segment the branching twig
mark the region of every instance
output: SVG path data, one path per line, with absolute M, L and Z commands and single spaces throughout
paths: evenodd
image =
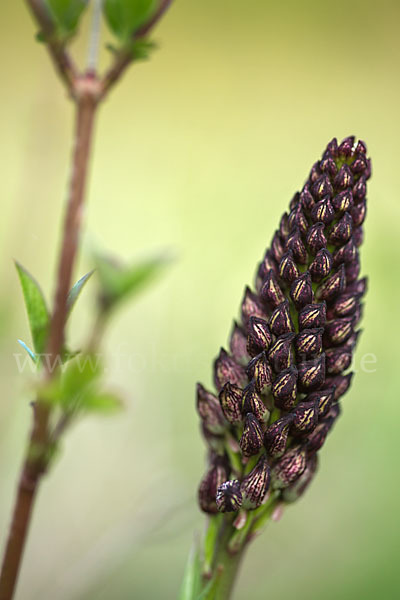
M 100 97 L 104 98 L 113 86 L 121 77 L 124 73 L 126 69 L 133 61 L 134 57 L 131 51 L 128 49 L 120 51 L 117 55 L 114 62 L 104 76 L 101 82 L 101 88 Z M 161 0 L 160 5 L 153 18 L 135 33 L 134 40 L 144 38 L 161 18 L 172 2 L 172 0 Z
M 99 103 L 119 79 L 127 67 L 133 60 L 133 56 L 122 51 L 115 60 L 114 64 L 101 81 L 95 73 L 95 57 L 98 51 L 98 41 L 100 1 L 94 7 L 93 35 L 91 40 L 88 69 L 83 74 L 79 72 L 61 40 L 57 39 L 55 26 L 52 18 L 42 0 L 26 0 L 40 29 L 52 60 L 76 105 L 75 142 L 72 163 L 72 168 L 58 269 L 54 306 L 51 318 L 47 348 L 48 360 L 45 366 L 44 375 L 47 380 L 55 376 L 64 347 L 65 327 L 67 316 L 67 299 L 78 248 L 94 121 Z M 50 409 L 46 401 L 39 396 L 34 404 L 33 426 L 25 460 L 21 473 L 9 536 L 7 542 L 0 577 L 0 600 L 11 600 L 14 594 L 35 498 L 41 478 L 47 469 L 54 439 L 49 427 Z M 162 0 L 159 9 L 151 21 L 136 34 L 135 39 L 145 36 L 169 6 L 172 0 Z M 89 349 L 99 342 L 104 323 L 100 320 L 101 329 L 92 336 Z M 55 433 L 57 438 L 68 422 L 61 421 Z
M 54 36 L 55 28 L 52 18 L 42 0 L 26 0 L 40 28 L 40 33 L 44 36 L 49 53 L 53 63 L 61 78 L 64 82 L 70 94 L 73 95 L 74 89 L 74 83 L 79 74 L 74 62 L 62 43 Z

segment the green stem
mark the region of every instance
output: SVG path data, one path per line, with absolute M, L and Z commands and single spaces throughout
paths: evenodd
M 241 545 L 237 552 L 233 553 L 229 551 L 229 543 L 236 530 L 231 523 L 225 520 L 222 524 L 220 535 L 214 559 L 214 563 L 213 567 L 214 573 L 217 577 L 216 585 L 211 596 L 206 600 L 228 600 L 231 596 L 238 573 L 241 560 L 243 556 L 246 544 Z
M 248 512 L 246 522 L 242 528 L 236 530 L 232 515 L 212 517 L 205 539 L 203 574 L 203 581 L 202 592 L 198 597 L 202 600 L 230 600 L 243 556 L 249 542 L 259 533 L 263 530 L 270 519 L 277 504 L 279 495 L 277 492 L 273 492 L 266 503 L 255 510 Z M 210 525 L 212 534 L 210 534 Z M 213 557 L 211 562 L 211 554 Z

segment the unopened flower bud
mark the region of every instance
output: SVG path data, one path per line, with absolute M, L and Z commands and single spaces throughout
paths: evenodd
M 248 363 L 250 357 L 247 351 L 247 337 L 245 331 L 235 321 L 232 332 L 230 336 L 230 349 L 233 357 L 236 362 L 241 365 L 244 365 Z
M 359 227 L 353 228 L 353 232 L 352 237 L 354 243 L 357 248 L 361 246 L 363 242 L 364 238 L 363 227 L 361 226 Z
M 303 274 L 293 282 L 290 291 L 290 295 L 294 303 L 296 308 L 299 309 L 307 304 L 311 303 L 313 299 L 313 292 L 311 282 L 311 277 L 308 271 Z
M 216 503 L 216 496 L 219 486 L 228 479 L 229 473 L 224 459 L 218 458 L 214 458 L 211 468 L 208 470 L 200 484 L 198 492 L 198 498 L 201 509 L 205 512 L 213 514 L 217 513 L 218 511 Z
M 293 412 L 294 418 L 293 422 L 291 424 L 290 430 L 291 434 L 297 436 L 306 434 L 312 431 L 318 423 L 318 405 L 317 401 L 312 400 L 310 401 L 302 402 L 298 404 Z
M 247 413 L 245 420 L 243 432 L 240 441 L 240 446 L 243 456 L 249 457 L 258 454 L 263 444 L 263 431 L 256 417 L 251 413 Z
M 281 240 L 281 236 L 279 231 L 276 231 L 272 240 L 271 245 L 271 251 L 272 255 L 277 263 L 279 264 L 280 261 L 284 253 L 284 248 Z
M 270 365 L 265 351 L 263 351 L 249 362 L 246 372 L 249 380 L 253 380 L 255 385 L 256 390 L 261 393 L 265 392 L 270 387 L 272 379 L 272 370 Z
M 200 416 L 207 429 L 214 434 L 220 434 L 224 432 L 226 423 L 218 400 L 213 394 L 209 392 L 199 383 L 197 385 L 197 409 Z
M 351 165 L 351 169 L 353 173 L 357 175 L 366 171 L 367 171 L 368 167 L 368 162 L 366 158 L 366 157 L 361 154 L 357 155 L 355 159 Z
M 331 270 L 333 261 L 330 252 L 324 248 L 319 250 L 316 255 L 309 267 L 309 272 L 311 276 L 313 282 L 319 282 L 329 274 Z
M 320 390 L 313 392 L 306 397 L 305 402 L 315 402 L 317 405 L 318 419 L 323 418 L 328 412 L 334 400 L 335 387 L 333 385 L 332 387 Z
M 332 198 L 332 204 L 335 210 L 339 212 L 344 212 L 350 209 L 353 205 L 353 197 L 351 189 L 345 189 Z
M 223 385 L 229 380 L 232 384 L 241 385 L 245 382 L 246 378 L 243 368 L 235 362 L 235 361 L 225 350 L 221 348 L 220 353 L 214 364 L 214 381 L 218 391 L 222 389 Z
M 352 230 L 353 226 L 352 218 L 348 212 L 345 212 L 339 221 L 333 225 L 329 235 L 329 242 L 337 246 L 341 245 L 347 242 L 350 238 L 352 234 Z
M 284 501 L 288 503 L 294 502 L 300 498 L 305 492 L 309 486 L 313 479 L 318 467 L 318 457 L 316 453 L 306 458 L 306 467 L 301 476 L 292 484 L 288 487 L 283 490 L 282 496 Z
M 252 413 L 257 419 L 261 423 L 266 422 L 269 417 L 269 412 L 255 388 L 254 382 L 252 382 L 244 389 L 243 394 L 242 414 Z
M 342 263 L 350 263 L 356 259 L 357 255 L 357 248 L 352 237 L 345 245 L 341 247 L 334 253 L 333 258 L 333 262 L 335 266 L 339 265 Z
M 268 427 L 264 435 L 264 444 L 268 454 L 272 458 L 280 457 L 285 451 L 289 432 L 290 425 L 294 418 L 294 414 L 290 413 L 287 415 L 280 418 Z
M 301 204 L 297 204 L 297 205 L 291 212 L 288 218 L 289 231 L 291 231 L 295 228 L 298 228 L 299 232 L 304 235 L 307 232 L 309 225 L 307 220 L 302 209 Z
M 338 146 L 337 139 L 335 138 L 333 138 L 329 143 L 327 146 L 326 151 L 327 152 L 335 158 L 337 158 L 338 154 Z
M 367 147 L 364 141 L 360 140 L 358 142 L 355 150 L 356 154 L 366 154 L 367 152 Z
M 343 292 L 346 286 L 346 279 L 345 268 L 343 264 L 342 264 L 335 273 L 324 282 L 319 287 L 316 294 L 319 299 L 323 300 L 330 301 L 338 295 Z
M 352 361 L 352 353 L 350 348 L 344 346 L 339 348 L 326 350 L 326 367 L 327 373 L 336 375 L 341 373 L 349 367 Z
M 284 489 L 297 480 L 304 471 L 306 467 L 306 452 L 304 447 L 300 446 L 295 446 L 288 450 L 278 461 L 273 467 L 271 475 L 273 489 Z
M 304 390 L 312 390 L 317 388 L 324 382 L 325 376 L 325 354 L 324 353 L 311 360 L 302 362 L 298 366 L 298 378 L 299 386 Z
M 300 232 L 298 228 L 295 228 L 291 233 L 288 238 L 286 244 L 286 249 L 292 251 L 294 259 L 300 264 L 306 264 L 307 260 L 307 251 L 302 240 Z
M 296 404 L 297 390 L 297 381 L 298 375 L 296 367 L 289 367 L 278 374 L 273 383 L 271 390 L 274 397 L 275 405 L 283 410 L 289 411 Z
M 325 301 L 321 303 L 309 304 L 302 309 L 299 313 L 299 324 L 300 330 L 307 329 L 315 328 L 324 327 L 326 320 L 326 306 Z
M 285 300 L 284 295 L 278 283 L 273 271 L 269 271 L 266 277 L 265 281 L 263 285 L 260 293 L 261 299 L 269 305 L 271 309 L 275 308 Z
M 299 202 L 305 211 L 310 212 L 315 203 L 315 201 L 309 189 L 309 188 L 308 184 L 306 184 L 300 194 Z
M 365 175 L 361 175 L 361 176 L 358 181 L 357 181 L 353 187 L 353 196 L 356 202 L 362 200 L 366 195 L 366 179 Z
M 233 425 L 237 425 L 242 422 L 242 412 L 241 414 L 243 392 L 239 386 L 227 382 L 223 387 L 219 394 L 219 401 L 226 420 Z
M 241 491 L 243 499 L 242 507 L 246 509 L 254 509 L 261 505 L 268 490 L 270 483 L 270 469 L 266 456 L 262 455 L 255 466 L 247 476 L 243 480 L 241 484 Z
M 246 287 L 244 295 L 242 302 L 242 306 L 241 310 L 243 323 L 246 325 L 251 317 L 254 316 L 265 318 L 265 310 L 260 301 L 259 297 L 250 290 L 250 288 Z
M 353 149 L 355 141 L 355 137 L 353 136 L 349 136 L 342 141 L 338 148 L 338 154 L 341 155 L 345 156 L 347 158 L 351 156 L 353 152 Z
M 357 256 L 357 258 L 353 261 L 345 265 L 345 271 L 346 281 L 349 285 L 355 281 L 356 281 L 359 275 L 360 271 L 360 263 Z
M 344 189 L 352 186 L 354 182 L 353 174 L 349 166 L 345 163 L 340 167 L 339 171 L 334 180 L 334 185 L 337 190 L 344 190 Z
M 320 422 L 314 430 L 308 437 L 306 446 L 308 455 L 312 455 L 318 451 L 322 447 L 325 442 L 327 436 L 331 427 L 331 422 Z
M 359 302 L 358 295 L 354 294 L 341 294 L 335 301 L 333 308 L 334 314 L 339 317 L 346 317 L 354 313 Z
M 284 254 L 279 265 L 279 273 L 282 279 L 288 283 L 292 283 L 299 275 L 299 271 L 295 261 L 294 262 L 292 250 L 291 252 L 290 250 Z
M 291 318 L 290 311 L 289 303 L 286 299 L 284 302 L 279 305 L 273 312 L 270 317 L 269 321 L 269 325 L 270 329 L 274 335 L 279 336 L 284 334 L 294 332 L 294 326 Z
M 235 512 L 239 510 L 242 504 L 242 495 L 240 489 L 240 482 L 237 480 L 230 480 L 221 484 L 218 488 L 216 496 L 216 503 L 217 507 L 220 512 Z
M 331 156 L 327 156 L 320 161 L 320 168 L 323 173 L 326 173 L 332 177 L 336 177 L 335 176 L 338 172 L 338 171 L 335 160 Z
M 327 196 L 315 204 L 311 211 L 311 218 L 314 223 L 321 222 L 325 225 L 330 224 L 333 220 L 335 216 L 335 209 L 334 209 L 329 196 Z
M 261 288 L 268 273 L 271 269 L 277 275 L 277 266 L 276 262 L 271 253 L 268 249 L 263 260 L 260 264 L 258 268 L 256 280 L 256 284 L 257 292 L 260 293 Z
M 351 384 L 351 381 L 353 376 L 353 372 L 346 375 L 338 375 L 331 377 L 327 377 L 326 382 L 326 386 L 335 386 L 335 391 L 334 398 L 337 402 L 348 390 Z
M 325 418 L 324 417 L 323 422 L 329 422 L 332 426 L 332 421 L 334 421 L 340 416 L 341 412 L 341 408 L 339 403 L 337 402 L 331 406 L 329 411 Z
M 201 421 L 201 429 L 203 437 L 209 449 L 215 452 L 216 454 L 221 455 L 224 453 L 224 442 L 225 440 L 224 435 L 218 435 L 214 434 L 208 430 L 204 422 L 205 421 Z
M 364 295 L 367 290 L 367 280 L 365 277 L 361 279 L 352 283 L 352 284 L 347 287 L 346 291 L 350 293 L 358 294 L 361 298 Z
M 284 212 L 281 218 L 279 227 L 279 231 L 281 239 L 286 239 L 289 233 L 289 217 L 287 213 L 288 212 Z
M 313 166 L 311 169 L 309 176 L 309 179 L 311 183 L 315 183 L 319 178 L 321 175 L 321 171 L 319 167 L 319 161 L 317 161 Z
M 336 346 L 345 343 L 351 334 L 353 330 L 353 322 L 351 317 L 343 317 L 345 318 L 336 319 L 328 323 L 325 328 L 325 334 L 330 343 Z
M 358 227 L 362 225 L 365 219 L 366 215 L 366 199 L 364 198 L 359 202 L 355 205 L 353 207 L 350 212 L 353 221 L 353 225 L 354 227 Z
M 312 193 L 315 199 L 320 200 L 325 197 L 329 197 L 332 195 L 333 191 L 332 185 L 329 177 L 327 174 L 323 174 L 316 180 L 312 187 Z M 321 220 L 320 218 L 316 220 Z
M 249 333 L 249 348 L 253 351 L 256 347 L 259 351 L 255 353 L 258 354 L 263 350 L 267 350 L 270 346 L 272 341 L 272 337 L 267 321 L 258 317 L 251 317 L 249 323 L 248 329 Z
M 294 354 L 292 345 L 294 340 L 295 334 L 290 332 L 289 334 L 285 334 L 279 337 L 271 347 L 268 354 L 269 361 L 274 371 L 279 372 L 287 368 L 293 364 L 294 360 Z
M 309 228 L 306 238 L 307 244 L 309 249 L 311 253 L 315 254 L 323 248 L 326 248 L 327 242 L 326 236 L 324 234 L 325 225 L 321 222 L 317 222 Z
M 298 358 L 299 357 L 307 358 L 315 356 L 322 352 L 322 336 L 324 329 L 321 327 L 317 328 L 311 329 L 303 329 L 300 333 L 296 335 L 295 342 L 295 347 Z

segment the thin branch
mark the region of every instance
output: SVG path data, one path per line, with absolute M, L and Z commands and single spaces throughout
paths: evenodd
M 74 83 L 79 75 L 78 71 L 72 59 L 62 43 L 54 37 L 55 30 L 54 23 L 45 5 L 42 0 L 26 0 L 27 3 L 34 17 L 40 28 L 40 33 L 44 34 L 47 48 L 53 63 L 56 69 L 71 95 L 74 96 Z
M 101 82 L 101 89 L 100 98 L 104 98 L 117 81 L 121 78 L 129 64 L 134 60 L 134 57 L 129 50 L 122 50 L 117 55 L 113 63 L 109 69 L 105 74 Z M 135 33 L 134 40 L 144 38 L 161 18 L 167 10 L 172 2 L 172 0 L 161 0 L 160 5 L 153 17 L 149 22 Z
M 79 99 L 77 105 L 76 132 L 71 182 L 66 214 L 63 239 L 58 271 L 56 295 L 50 327 L 48 350 L 50 357 L 47 367 L 47 377 L 51 378 L 54 372 L 54 368 L 62 351 L 64 340 L 64 331 L 67 313 L 67 297 L 71 282 L 72 272 L 76 256 L 80 229 L 82 210 L 96 107 L 96 88 L 90 93 L 93 83 L 89 77 L 82 80 Z M 34 502 L 41 478 L 46 470 L 49 459 L 48 453 L 51 443 L 49 428 L 49 406 L 39 397 L 34 406 L 34 422 L 27 453 L 21 474 L 9 536 L 7 542 L 0 578 L 0 600 L 9 600 L 13 598 L 28 532 Z M 84 93 L 85 81 L 88 89 Z
M 92 136 L 95 111 L 97 104 L 95 97 L 96 93 L 94 89 L 92 93 L 86 93 L 82 90 L 83 95 L 78 102 L 75 144 L 69 196 L 65 218 L 63 240 L 58 270 L 57 285 L 53 314 L 51 320 L 48 346 L 47 350 L 54 361 L 62 351 L 64 340 L 64 330 L 67 314 L 67 297 L 71 285 L 72 273 L 78 245 L 83 209 L 83 204 Z M 84 78 L 82 84 L 86 81 L 90 85 L 90 79 Z

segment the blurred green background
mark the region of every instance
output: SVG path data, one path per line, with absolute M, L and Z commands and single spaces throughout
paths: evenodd
M 169 249 L 178 257 L 166 276 L 134 304 L 121 309 L 106 339 L 110 384 L 121 390 L 126 398 L 126 412 L 111 419 L 87 419 L 67 434 L 60 459 L 40 490 L 17 595 L 17 600 L 175 599 L 194 530 L 202 531 L 203 519 L 195 504 L 196 488 L 204 467 L 204 451 L 194 407 L 194 383 L 211 383 L 211 361 L 226 339 L 245 284 L 251 282 L 255 266 L 289 201 L 329 139 L 354 134 L 366 140 L 375 170 L 369 191 L 369 212 L 362 270 L 371 277 L 362 335 L 355 362 L 357 377 L 343 404 L 343 415 L 323 451 L 320 473 L 307 495 L 250 547 L 234 598 L 260 600 L 268 596 L 284 600 L 399 598 L 399 404 L 398 393 L 399 204 L 400 4 L 396 1 L 299 2 L 178 0 L 155 33 L 161 47 L 148 63 L 134 66 L 100 110 L 91 172 L 84 249 L 95 243 L 127 259 Z M 71 147 L 72 109 L 42 47 L 34 41 L 35 28 L 23 2 L 3 2 L 0 11 L 0 51 L 2 71 L 0 154 L 2 167 L 1 269 L 0 540 L 3 545 L 30 420 L 30 374 L 19 375 L 14 354 L 21 351 L 15 339 L 31 340 L 12 258 L 16 258 L 37 276 L 50 299 Z M 71 345 L 78 347 L 92 321 L 94 284 L 90 282 L 70 323 Z M 83 250 L 76 276 L 87 271 L 88 251 Z M 362 369 L 363 355 L 374 354 L 377 362 Z M 85 44 L 76 44 L 75 53 L 84 57 Z

